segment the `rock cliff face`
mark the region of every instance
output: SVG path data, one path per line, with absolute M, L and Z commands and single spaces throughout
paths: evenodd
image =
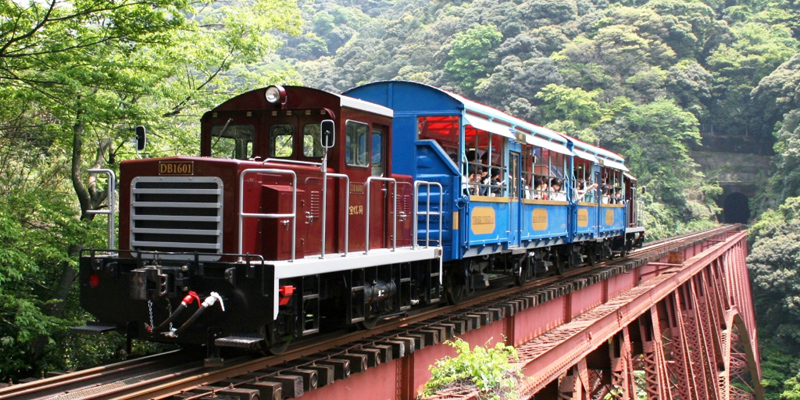
M 741 152 L 709 151 L 692 151 L 691 156 L 700 166 L 701 171 L 708 177 L 720 183 L 723 187 L 726 185 L 756 185 L 760 182 L 763 182 L 769 175 L 771 167 L 771 160 L 772 156 Z
M 774 154 L 773 147 L 774 143 L 774 139 L 771 135 L 766 136 L 753 134 L 735 135 L 728 135 L 719 133 L 712 130 L 707 130 L 701 133 L 702 139 L 702 147 L 694 150 L 728 153 L 740 153 L 770 156 Z
M 720 222 L 733 223 L 747 223 L 751 216 L 749 201 L 762 187 L 771 173 L 772 165 L 772 143 L 766 143 L 760 142 L 754 138 L 744 137 L 734 138 L 711 134 L 703 134 L 703 148 L 691 152 L 692 158 L 700 165 L 700 169 L 710 180 L 718 182 L 723 189 L 723 193 L 716 201 L 718 206 L 723 209 L 719 216 Z

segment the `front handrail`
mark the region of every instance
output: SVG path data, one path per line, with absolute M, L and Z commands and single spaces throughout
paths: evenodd
M 276 163 L 281 163 L 301 165 L 305 165 L 318 167 L 322 166 L 323 163 L 298 160 L 289 159 L 275 158 L 268 158 L 261 163 L 266 164 L 271 162 Z
M 416 181 L 414 185 L 414 204 L 413 227 L 413 248 L 417 249 L 418 243 L 418 215 L 425 215 L 426 223 L 426 235 L 424 248 L 430 247 L 430 216 L 439 216 L 439 237 L 437 242 L 440 247 L 442 243 L 443 212 L 443 199 L 444 195 L 442 186 L 439 182 Z M 432 186 L 438 187 L 439 193 L 439 205 L 438 212 L 431 212 L 431 208 L 430 199 Z M 424 213 L 419 211 L 419 191 L 421 186 L 426 186 L 426 210 Z
M 370 226 L 370 203 L 371 183 L 374 181 L 391 182 L 393 187 L 393 213 L 394 217 L 393 224 L 392 247 L 392 251 L 396 251 L 397 227 L 397 181 L 393 178 L 380 177 L 372 176 L 367 179 L 365 183 L 366 193 L 366 210 L 365 217 L 366 215 L 365 250 L 364 254 L 369 254 Z
M 239 222 L 238 251 L 239 255 L 243 253 L 243 222 L 244 218 L 258 218 L 273 219 L 288 218 L 292 220 L 291 258 L 291 262 L 295 262 L 296 244 L 296 235 L 297 181 L 297 177 L 295 172 L 291 170 L 251 168 L 243 170 L 240 176 L 239 187 Z M 292 178 L 292 212 L 289 214 L 282 214 L 274 213 L 270 214 L 254 213 L 244 213 L 244 179 L 246 175 L 252 173 L 274 174 L 283 175 L 290 175 Z
M 87 214 L 103 214 L 108 215 L 108 247 L 113 249 L 115 246 L 115 216 L 116 210 L 115 206 L 116 200 L 115 196 L 116 190 L 116 177 L 114 171 L 109 169 L 90 169 L 86 170 L 91 174 L 104 173 L 108 176 L 108 184 L 106 188 L 108 204 L 108 210 L 87 210 Z

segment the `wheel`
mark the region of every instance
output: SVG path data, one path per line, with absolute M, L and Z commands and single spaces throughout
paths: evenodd
M 514 281 L 516 285 L 521 286 L 527 281 L 529 270 L 529 261 L 528 257 L 522 257 L 515 263 L 513 271 Z
M 273 343 L 269 344 L 267 348 L 267 352 L 272 355 L 281 355 L 286 352 L 288 348 L 291 343 L 291 339 L 284 340 L 280 340 Z
M 589 266 L 594 266 L 596 260 L 596 256 L 594 247 L 593 246 L 589 246 L 585 249 L 587 249 L 587 255 L 586 259 Z
M 357 324 L 359 328 L 360 329 L 367 330 L 371 330 L 375 328 L 379 323 L 382 319 L 381 317 L 374 317 L 370 318 L 366 318 L 362 321 Z
M 461 302 L 466 292 L 466 286 L 464 281 L 459 277 L 457 272 L 464 272 L 461 270 L 456 268 L 456 272 L 452 272 L 446 275 L 444 283 L 445 298 L 448 304 L 454 305 Z
M 558 251 L 554 251 L 552 255 L 551 256 L 551 260 L 553 264 L 554 268 L 556 274 L 559 275 L 563 274 L 565 269 L 564 262 L 561 256 Z

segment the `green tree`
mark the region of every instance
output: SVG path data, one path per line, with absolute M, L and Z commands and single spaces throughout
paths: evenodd
M 776 210 L 763 213 L 758 222 L 751 227 L 749 239 L 752 243 L 750 254 L 747 259 L 753 285 L 755 307 L 758 311 L 759 331 L 770 332 L 775 344 L 788 352 L 795 354 L 800 350 L 800 308 L 797 299 L 800 299 L 800 276 L 796 267 L 800 264 L 800 197 L 790 197 Z
M 98 245 L 85 232 L 92 228 L 93 211 L 107 206 L 102 181 L 86 173 L 86 168 L 115 167 L 115 160 L 133 156 L 123 145 L 132 135 L 131 126 L 142 124 L 149 126 L 162 146 L 151 149 L 152 154 L 196 153 L 196 135 L 182 134 L 197 128 L 196 116 L 184 116 L 189 110 L 209 108 L 233 84 L 246 84 L 247 77 L 229 75 L 234 64 L 257 61 L 274 51 L 280 44 L 272 34 L 274 25 L 289 33 L 299 32 L 299 20 L 295 4 L 290 0 L 275 1 L 259 0 L 248 3 L 246 7 L 221 5 L 196 10 L 181 0 L 115 2 L 61 2 L 3 3 L 0 13 L 3 28 L 0 37 L 0 91 L 7 100 L 0 114 L 0 140 L 13 145 L 22 138 L 29 153 L 7 153 L 7 163 L 21 166 L 16 174 L 6 174 L 1 185 L 14 191 L 4 191 L 3 200 L 13 201 L 15 195 L 32 201 L 35 210 L 40 206 L 64 216 L 77 215 L 76 227 L 51 223 L 53 215 L 40 212 L 8 213 L 3 216 L 11 230 L 7 234 L 16 243 L 24 243 L 25 236 L 14 235 L 15 227 L 36 226 L 59 240 L 61 254 L 47 254 L 44 247 L 32 249 L 27 263 L 34 263 L 43 279 L 35 296 L 17 295 L 21 301 L 6 309 L 9 337 L 6 350 L 27 356 L 19 359 L 25 369 L 38 370 L 49 353 L 65 345 L 52 340 L 65 332 L 64 318 L 75 318 L 74 286 L 77 251 L 85 244 Z M 55 194 L 72 200 L 57 202 L 36 193 L 43 184 Z M 263 74 L 249 85 L 289 75 L 279 72 Z M 25 275 L 25 264 L 9 264 L 7 270 L 18 268 Z M 67 169 L 68 174 L 48 173 L 53 168 Z M 22 281 L 11 292 L 22 290 L 27 279 Z M 47 166 L 33 161 L 46 156 Z M 37 319 L 44 325 L 25 328 Z M 61 359 L 62 367 L 76 361 Z M 31 319 L 37 309 L 41 318 Z M 75 234 L 64 233 L 68 226 Z
M 590 125 L 599 121 L 601 114 L 600 107 L 596 100 L 597 96 L 601 93 L 599 90 L 588 92 L 580 88 L 569 88 L 564 86 L 553 84 L 549 84 L 536 94 L 536 98 L 542 101 L 540 108 L 542 116 L 545 122 L 556 120 L 562 120 L 567 119 L 581 124 Z
M 472 27 L 467 31 L 455 35 L 450 45 L 450 49 L 447 54 L 451 59 L 444 64 L 444 71 L 450 75 L 455 83 L 461 87 L 466 95 L 471 95 L 475 86 L 480 84 L 481 80 L 486 78 L 490 69 L 487 55 L 502 41 L 502 35 L 494 25 Z
M 714 126 L 716 131 L 729 135 L 757 135 L 769 143 L 771 133 L 775 120 L 763 120 L 763 110 L 761 104 L 751 101 L 751 90 L 757 86 L 759 81 L 797 53 L 798 43 L 792 36 L 791 30 L 783 25 L 768 26 L 760 23 L 745 23 L 733 27 L 732 32 L 736 40 L 729 45 L 721 44 L 707 59 L 708 69 L 714 76 L 713 99 L 709 107 L 710 113 L 710 121 Z

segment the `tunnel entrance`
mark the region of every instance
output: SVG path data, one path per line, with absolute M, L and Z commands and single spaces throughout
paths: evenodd
M 722 222 L 727 223 L 747 223 L 750 217 L 750 213 L 748 199 L 744 194 L 736 192 L 731 194 L 726 197 L 722 206 L 723 210 L 722 217 Z

